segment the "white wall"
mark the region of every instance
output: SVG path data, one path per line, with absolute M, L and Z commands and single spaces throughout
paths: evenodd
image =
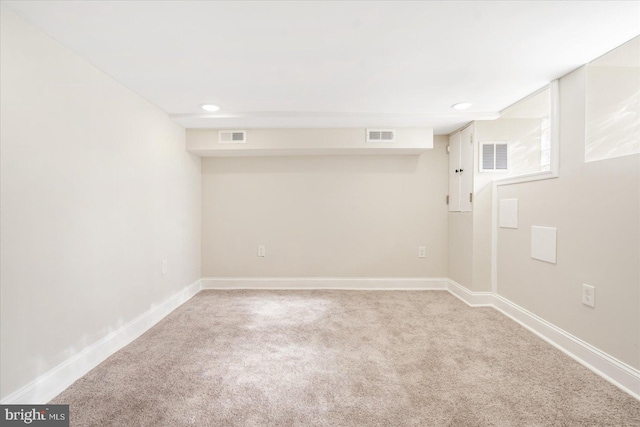
M 334 155 L 357 154 L 384 154 L 388 155 L 407 154 L 421 154 L 433 148 L 433 129 L 428 127 L 418 128 L 394 128 L 395 138 L 394 142 L 366 142 L 367 128 L 310 128 L 288 129 L 246 129 L 246 142 L 237 144 L 219 143 L 218 129 L 188 129 L 187 134 L 187 150 L 203 156 L 271 156 L 296 155 Z
M 473 291 L 473 212 L 448 212 L 448 247 L 449 251 L 448 258 L 448 276 L 449 278 Z
M 162 112 L 2 8 L 0 161 L 1 211 L 0 255 L 1 305 L 1 391 L 2 398 L 202 277 L 449 277 L 477 292 L 490 290 L 490 179 L 474 178 L 474 213 L 447 213 L 447 136 L 436 136 L 433 150 L 421 155 L 212 158 L 202 160 L 185 152 L 185 131 Z M 498 230 L 498 293 L 517 304 L 636 368 L 640 368 L 640 168 L 639 155 L 585 163 L 585 70 L 579 70 L 561 79 L 561 178 L 499 187 L 498 197 L 519 199 L 519 230 Z M 559 227 L 558 264 L 552 265 L 529 258 L 529 236 L 531 224 Z M 581 283 L 596 285 L 596 309 L 580 304 Z M 256 245 L 266 244 L 267 257 L 257 258 Z M 168 275 L 160 275 L 160 260 L 168 259 Z M 427 246 L 427 258 L 417 258 L 418 246 Z M 476 141 L 484 139 L 480 125 Z
M 506 109 L 501 118 L 491 121 L 474 121 L 473 200 L 473 211 L 469 213 L 449 213 L 449 273 L 452 280 L 475 292 L 491 292 L 492 219 L 493 181 L 516 175 L 521 175 L 540 171 L 540 143 L 542 118 L 550 115 L 549 88 Z M 510 144 L 510 170 L 503 172 L 480 172 L 481 146 L 482 142 L 499 142 L 507 140 Z
M 447 277 L 447 176 L 446 137 L 436 137 L 435 148 L 419 156 L 336 156 L 237 158 L 208 158 L 202 160 L 202 277 Z M 267 256 L 259 259 L 256 253 L 257 244 L 265 244 Z M 418 246 L 427 246 L 427 258 L 417 258 Z
M 167 115 L 3 8 L 1 26 L 1 261 L 1 394 L 3 398 L 198 279 L 200 274 L 200 159 L 185 152 L 185 130 L 168 119 Z M 168 259 L 168 275 L 161 276 L 161 259 Z
M 522 118 L 502 118 L 491 121 L 476 121 L 475 123 L 478 158 L 481 158 L 480 147 L 483 142 L 509 142 L 509 172 L 479 172 L 478 159 L 473 166 L 477 176 L 490 180 L 503 178 L 507 176 L 521 175 L 539 172 L 541 169 L 540 165 L 541 151 L 540 143 L 542 119 Z
M 493 189 L 492 184 L 494 180 L 516 175 L 521 175 L 540 171 L 540 119 L 511 118 L 501 118 L 493 121 L 478 121 L 474 122 L 475 133 L 474 162 L 473 170 L 474 176 L 473 184 L 474 192 L 473 213 L 469 219 L 473 224 L 471 228 L 472 234 L 464 244 L 472 246 L 471 262 L 467 274 L 469 275 L 468 282 L 457 282 L 472 290 L 478 292 L 486 292 L 491 291 L 492 211 Z M 510 141 L 510 170 L 506 172 L 479 172 L 479 164 L 481 157 L 481 143 L 492 141 Z M 450 239 L 456 239 L 456 235 L 451 235 Z
M 640 207 L 640 154 L 585 163 L 585 85 L 586 73 L 584 67 L 560 79 L 560 178 L 498 187 L 498 198 L 518 198 L 518 229 L 498 229 L 498 293 L 515 303 L 629 365 L 640 368 Z M 558 227 L 557 248 L 557 264 L 547 263 L 530 258 L 530 233 L 532 225 Z M 596 306 L 592 308 L 581 304 L 582 283 L 596 286 Z

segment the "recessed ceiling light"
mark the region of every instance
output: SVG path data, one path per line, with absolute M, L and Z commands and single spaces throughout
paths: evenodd
M 458 110 L 464 110 L 470 107 L 472 104 L 468 102 L 459 102 L 461 103 L 457 103 L 451 106 L 451 108 Z
M 221 108 L 217 106 L 212 104 L 202 104 L 201 107 L 203 109 L 210 112 L 214 112 L 219 110 Z

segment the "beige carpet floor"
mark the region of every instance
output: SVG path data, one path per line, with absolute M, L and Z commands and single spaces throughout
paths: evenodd
M 112 356 L 55 398 L 53 402 L 70 404 L 72 426 L 517 426 L 640 426 L 640 403 L 492 308 L 470 308 L 445 291 L 202 291 L 134 342 Z

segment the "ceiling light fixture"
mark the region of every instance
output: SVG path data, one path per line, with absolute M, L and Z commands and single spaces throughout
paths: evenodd
M 456 110 L 464 110 L 470 107 L 472 104 L 468 102 L 461 102 L 453 105 L 450 107 Z
M 212 104 L 202 104 L 201 107 L 203 109 L 206 111 L 210 112 L 214 112 L 219 110 L 221 108 L 217 106 Z

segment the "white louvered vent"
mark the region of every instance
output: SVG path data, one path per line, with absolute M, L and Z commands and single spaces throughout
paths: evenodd
M 366 142 L 395 142 L 395 130 L 391 129 L 367 129 L 367 137 Z
M 480 158 L 480 171 L 508 171 L 508 143 L 497 143 L 491 142 L 491 143 L 482 143 L 482 150 Z
M 246 143 L 246 131 L 237 131 L 233 130 L 233 131 L 222 130 L 218 132 L 219 140 L 218 142 L 222 144 Z

